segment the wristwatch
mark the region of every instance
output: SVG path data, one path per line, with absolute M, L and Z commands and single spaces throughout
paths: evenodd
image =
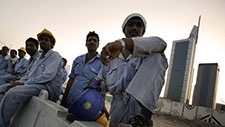
M 125 50 L 126 46 L 125 48 L 125 42 L 121 39 L 117 40 L 120 41 L 120 42 L 122 46 L 122 50 L 121 51 Z

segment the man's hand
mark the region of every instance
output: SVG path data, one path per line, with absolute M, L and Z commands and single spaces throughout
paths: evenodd
M 123 50 L 129 51 L 131 53 L 133 52 L 134 44 L 133 40 L 129 38 L 124 38 L 122 39 L 125 44 L 125 47 L 123 47 L 121 40 L 116 40 L 118 41 L 111 42 L 105 45 L 102 49 L 100 58 L 103 64 L 103 65 L 107 66 L 109 63 L 111 61 L 118 56 L 121 52 Z
M 117 57 L 120 53 L 122 49 L 122 46 L 120 42 L 118 41 L 113 42 L 109 43 L 102 48 L 101 54 L 100 58 L 103 64 L 103 65 L 107 66 L 111 60 L 112 60 Z
M 94 77 L 90 79 L 88 83 L 87 87 L 84 88 L 85 91 L 87 88 L 93 88 L 93 86 L 91 86 L 92 83 L 98 80 L 98 82 L 96 86 L 97 87 L 93 89 L 95 89 L 100 92 L 101 92 L 101 87 L 102 79 L 97 79 Z

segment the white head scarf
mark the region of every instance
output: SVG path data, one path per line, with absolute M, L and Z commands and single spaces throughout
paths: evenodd
M 137 13 L 133 13 L 129 15 L 128 15 L 124 21 L 122 25 L 122 29 L 124 32 L 124 29 L 128 21 L 132 18 L 137 17 L 141 19 L 144 25 L 144 29 L 145 27 L 144 32 L 145 32 L 146 27 L 147 23 L 145 19 L 141 14 Z M 143 34 L 144 34 L 144 33 L 143 32 Z

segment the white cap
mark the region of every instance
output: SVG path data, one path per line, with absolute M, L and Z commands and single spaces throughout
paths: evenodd
M 144 27 L 145 29 L 146 27 L 147 23 L 145 19 L 141 14 L 137 13 L 133 13 L 129 15 L 128 15 L 124 21 L 122 25 L 122 29 L 124 32 L 124 29 L 128 21 L 132 18 L 137 17 L 141 19 L 143 21 Z M 145 32 L 145 30 L 144 28 L 144 32 Z M 143 33 L 143 34 L 144 34 L 145 33 Z

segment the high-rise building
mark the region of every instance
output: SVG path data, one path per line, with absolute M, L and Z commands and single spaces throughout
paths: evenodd
M 191 91 L 191 87 L 193 76 L 193 68 L 195 52 L 197 41 L 198 31 L 198 27 L 194 26 L 189 37 L 190 38 L 174 41 L 173 42 L 172 49 L 171 53 L 169 66 L 165 89 L 164 96 L 165 97 L 171 100 L 184 103 L 189 102 Z
M 217 63 L 208 63 L 204 64 L 199 64 L 198 69 L 197 79 L 196 84 L 194 90 L 192 102 L 193 105 L 202 106 L 214 109 L 216 108 L 216 99 L 217 87 L 219 72 L 219 67 Z

